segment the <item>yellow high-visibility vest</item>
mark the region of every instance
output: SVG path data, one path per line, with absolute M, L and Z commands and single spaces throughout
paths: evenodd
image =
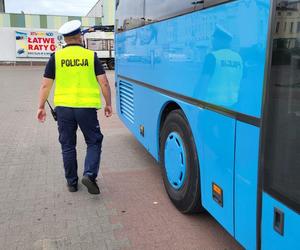
M 238 98 L 239 92 L 243 71 L 243 62 L 239 54 L 229 49 L 222 49 L 212 52 L 212 54 L 216 61 L 214 72 L 207 86 L 206 101 L 213 103 L 217 105 L 228 106 L 232 106 L 238 102 Z
M 101 108 L 101 98 L 99 85 L 94 70 L 94 52 L 84 48 L 78 45 L 79 46 L 69 46 L 56 52 L 55 55 L 55 66 L 56 74 L 55 72 L 56 82 L 54 96 L 54 102 L 55 106 L 59 106 L 79 108 Z

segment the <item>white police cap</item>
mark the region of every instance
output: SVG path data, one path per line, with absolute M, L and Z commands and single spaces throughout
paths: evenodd
M 58 32 L 64 36 L 72 36 L 77 34 L 81 32 L 81 28 L 80 30 L 81 25 L 81 21 L 77 20 L 73 20 L 68 22 L 67 22 L 61 26 Z
M 216 24 L 215 29 L 213 35 L 214 36 L 221 36 L 228 39 L 232 39 L 233 37 L 233 36 L 230 32 L 220 25 L 218 24 Z

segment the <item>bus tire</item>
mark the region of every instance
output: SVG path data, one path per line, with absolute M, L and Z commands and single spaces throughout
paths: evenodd
M 196 148 L 191 130 L 183 112 L 179 109 L 178 109 L 171 112 L 167 117 L 162 127 L 160 135 L 160 162 L 162 166 L 162 174 L 165 188 L 170 199 L 177 209 L 183 213 L 195 213 L 203 211 L 203 208 L 201 204 L 200 183 L 200 171 L 198 158 Z

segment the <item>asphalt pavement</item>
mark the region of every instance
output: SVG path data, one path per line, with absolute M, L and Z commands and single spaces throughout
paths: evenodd
M 35 120 L 38 98 L 38 92 L 44 67 L 16 66 L 1 66 L 0 72 L 0 249 L 7 250 L 13 249 L 44 250 L 68 249 L 72 250 L 131 249 L 172 249 L 235 250 L 242 249 L 227 232 L 207 213 L 196 215 L 183 215 L 172 205 L 164 189 L 159 166 L 155 161 L 134 138 L 117 117 L 115 108 L 113 118 L 105 118 L 102 110 L 98 111 L 101 127 L 104 137 L 100 173 L 98 180 L 101 191 L 101 195 L 90 195 L 84 186 L 80 185 L 77 193 L 69 193 L 66 187 L 58 138 L 57 126 L 48 110 L 46 123 L 40 124 Z M 77 154 L 79 166 L 79 176 L 82 175 L 84 158 L 86 149 L 82 134 L 78 130 L 78 139 Z M 114 71 L 106 71 L 111 84 L 114 100 Z

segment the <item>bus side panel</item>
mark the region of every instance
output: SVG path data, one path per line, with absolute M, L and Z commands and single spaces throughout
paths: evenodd
M 196 145 L 200 166 L 202 204 L 219 222 L 228 232 L 234 235 L 233 218 L 234 211 L 233 208 L 234 196 L 233 198 L 234 154 L 235 120 L 211 111 L 205 110 L 159 93 L 144 87 L 128 82 L 125 83 L 132 84 L 134 92 L 134 123 L 131 123 L 120 111 L 120 100 L 118 103 L 119 115 L 122 120 L 142 145 L 159 161 L 159 122 L 162 108 L 169 102 L 174 100 L 182 109 L 186 116 L 192 131 Z M 213 198 L 212 187 L 213 183 L 217 184 L 223 191 L 223 203 L 221 207 Z M 144 137 L 140 133 L 140 125 L 144 126 Z M 118 84 L 120 87 L 120 82 L 125 80 L 121 80 Z
M 300 240 L 299 242 L 300 234 L 299 226 L 300 224 L 300 216 L 295 212 L 276 200 L 266 193 L 263 193 L 263 198 L 262 221 L 262 250 L 268 250 L 273 249 L 271 250 L 294 249 L 300 249 Z M 273 226 L 274 224 L 274 211 L 275 207 L 284 213 L 284 222 L 283 235 L 281 235 L 276 231 L 275 231 Z
M 159 158 L 158 153 L 159 148 L 158 135 L 158 125 L 161 108 L 168 99 L 162 95 L 156 92 L 146 88 L 140 86 L 135 84 L 128 81 L 117 79 L 118 84 L 117 93 L 117 104 L 118 112 L 119 116 L 122 121 L 133 134 L 136 138 L 149 152 L 158 162 Z M 126 108 L 128 104 L 128 96 L 122 97 L 122 83 L 124 87 L 125 86 L 131 86 L 132 88 L 133 99 L 132 104 L 133 110 L 132 115 L 133 119 L 127 115 L 128 109 Z M 141 132 L 141 127 L 143 127 L 144 133 Z M 123 108 L 125 112 L 122 112 Z M 125 99 L 123 103 L 123 98 Z
M 235 169 L 235 238 L 247 249 L 256 249 L 256 221 L 257 189 L 258 160 L 259 144 L 259 128 L 241 122 L 237 122 L 236 135 L 236 146 Z
M 163 109 L 170 101 L 177 103 L 183 110 L 186 114 L 190 112 L 194 113 L 193 109 L 200 109 L 190 105 L 188 105 L 183 102 L 147 88 L 138 85 L 127 80 L 120 79 L 116 78 L 117 83 L 117 108 L 119 117 L 136 138 L 157 161 L 159 161 L 159 137 L 160 121 Z M 128 104 L 128 97 L 125 93 L 125 99 L 123 103 L 122 91 L 123 86 L 131 86 L 133 96 L 132 105 L 133 109 L 132 116 L 129 120 L 127 114 L 128 110 L 127 106 Z M 143 127 L 144 133 L 141 133 L 141 127 Z M 126 112 L 121 112 L 123 108 Z M 189 121 L 189 125 L 193 123 Z
M 196 146 L 198 151 L 198 155 L 204 155 L 203 149 L 198 145 L 202 145 L 202 141 L 199 140 L 197 131 L 199 123 L 199 119 L 205 119 L 200 117 L 200 113 L 204 109 L 183 102 L 147 88 L 138 85 L 127 80 L 119 79 L 116 76 L 117 86 L 117 108 L 119 117 L 126 126 L 133 134 L 136 138 L 149 152 L 158 162 L 159 160 L 159 127 L 162 111 L 169 102 L 175 102 L 181 107 L 187 118 L 194 135 Z M 121 105 L 122 99 L 120 96 L 120 86 L 123 82 L 132 86 L 133 92 L 134 120 L 132 123 L 121 111 Z M 144 137 L 140 132 L 140 126 L 144 126 Z
M 198 138 L 198 148 L 201 147 L 202 149 L 198 155 L 200 163 L 202 205 L 221 223 L 232 236 L 234 235 L 233 218 L 233 212 L 234 192 L 233 187 L 234 157 L 235 120 L 231 118 L 204 109 L 197 117 L 197 122 L 194 126 L 195 126 L 194 138 Z M 213 183 L 223 190 L 223 204 L 218 204 L 213 197 Z
M 136 117 L 137 125 L 136 136 L 142 143 L 144 140 L 144 145 L 151 155 L 159 162 L 159 123 L 160 113 L 163 106 L 169 98 L 159 93 L 141 86 L 135 85 L 136 93 L 135 97 L 136 103 L 135 109 L 136 107 Z M 141 136 L 140 131 L 140 126 L 144 126 L 144 136 Z
M 182 102 L 175 100 L 183 110 L 186 116 L 192 131 L 196 146 L 199 161 L 200 171 L 201 196 L 202 206 L 234 237 L 234 155 L 235 133 L 236 121 L 233 119 L 215 112 L 204 109 Z M 223 190 L 223 204 L 222 206 L 214 200 L 212 188 L 213 182 Z

